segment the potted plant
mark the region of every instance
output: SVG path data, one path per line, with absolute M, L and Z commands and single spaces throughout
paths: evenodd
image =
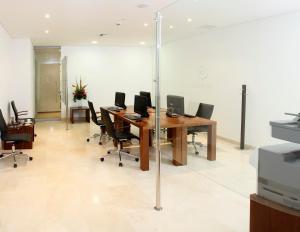
M 86 89 L 87 85 L 83 85 L 82 82 L 81 78 L 79 84 L 76 80 L 76 84 L 73 84 L 72 87 L 74 88 L 73 95 L 73 101 L 75 102 L 79 102 L 81 106 L 82 103 L 82 100 L 86 100 L 87 98 L 87 93 Z

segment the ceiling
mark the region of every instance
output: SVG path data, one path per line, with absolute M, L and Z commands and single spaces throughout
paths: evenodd
M 0 22 L 3 26 L 13 38 L 31 38 L 35 46 L 91 45 L 91 41 L 97 41 L 97 45 L 139 46 L 143 40 L 143 45 L 149 45 L 153 43 L 154 39 L 154 20 L 155 12 L 162 8 L 163 20 L 163 31 L 166 36 L 170 40 L 193 34 L 202 33 L 213 29 L 254 20 L 297 10 L 300 9 L 300 0 L 181 0 L 177 1 L 171 0 L 28 0 L 24 1 L 16 0 L 0 0 Z M 45 18 L 45 14 L 50 14 L 50 18 Z M 100 33 L 108 34 L 100 38 Z M 143 26 L 145 22 L 149 25 L 147 27 Z M 142 8 L 136 7 L 142 4 Z M 175 3 L 168 7 L 170 3 Z M 191 22 L 187 22 L 189 17 Z M 48 35 L 44 32 L 48 30 Z M 120 26 L 116 25 L 119 22 Z

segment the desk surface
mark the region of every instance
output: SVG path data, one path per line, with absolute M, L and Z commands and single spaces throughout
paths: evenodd
M 191 118 L 187 117 L 181 116 L 174 118 L 166 116 L 166 110 L 164 109 L 163 108 L 160 114 L 160 118 L 161 128 L 165 128 L 188 127 L 204 125 L 212 125 L 216 124 L 216 121 L 206 119 L 198 117 Z M 134 114 L 133 106 L 129 106 L 126 110 L 122 110 L 119 112 L 108 110 L 111 114 L 115 115 L 122 118 L 123 120 L 128 122 L 140 128 L 150 129 L 154 129 L 155 127 L 155 109 L 150 108 L 148 109 L 149 117 L 150 118 L 143 118 L 142 121 L 138 121 L 127 119 L 129 118 L 124 117 L 125 114 Z

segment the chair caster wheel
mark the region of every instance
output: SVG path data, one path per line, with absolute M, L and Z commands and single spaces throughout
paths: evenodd
M 120 161 L 119 166 L 120 167 L 124 166 L 123 165 Z
M 197 151 L 194 153 L 197 155 L 199 155 L 199 152 Z
M 104 160 L 104 158 L 100 158 L 100 161 L 103 162 Z
M 13 164 L 15 165 L 12 167 L 17 168 L 17 164 Z
M 33 159 L 33 157 L 29 157 L 29 161 L 32 161 Z
M 23 152 L 20 152 L 20 154 L 23 154 Z
M 107 150 L 107 154 L 110 154 L 112 152 L 108 151 Z
M 4 155 L 2 154 L 1 153 L 0 158 L 3 158 Z
M 99 145 L 102 145 L 102 142 L 99 142 Z
M 91 139 L 87 139 L 87 142 L 91 141 L 89 140 Z
M 135 161 L 138 162 L 139 162 L 139 158 L 135 158 Z

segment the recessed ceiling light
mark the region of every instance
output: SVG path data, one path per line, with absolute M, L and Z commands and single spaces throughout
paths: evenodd
M 142 4 L 138 4 L 137 7 L 143 9 L 141 8 L 146 8 L 150 5 L 146 3 L 140 3 Z
M 148 27 L 149 24 L 148 23 L 144 23 L 144 26 L 147 27 Z
M 187 21 L 188 22 L 192 22 L 192 18 L 188 18 Z
M 143 40 L 142 42 L 141 40 L 140 45 L 145 45 L 146 44 Z
M 44 17 L 47 19 L 49 19 L 51 17 L 49 13 L 46 13 Z
M 49 30 L 45 30 L 45 32 L 44 30 L 45 34 L 49 34 Z
M 175 26 L 171 25 L 170 24 L 169 29 L 173 29 L 174 27 Z
M 98 44 L 98 41 L 94 41 L 96 40 L 90 42 L 93 44 Z

